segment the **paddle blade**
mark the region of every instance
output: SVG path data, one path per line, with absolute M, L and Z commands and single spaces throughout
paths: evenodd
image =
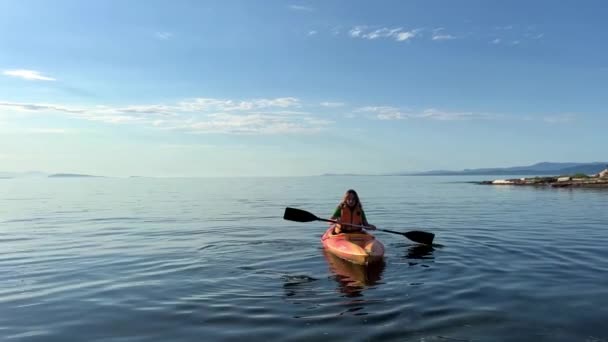
M 286 207 L 283 218 L 286 220 L 294 221 L 299 222 L 310 222 L 314 221 L 319 220 L 319 218 L 313 214 L 309 212 L 299 209 Z
M 415 231 L 403 232 L 395 231 L 384 229 L 377 229 L 377 230 L 404 236 L 409 239 L 415 242 L 417 242 L 423 244 L 431 245 L 435 235 L 432 233 L 421 231 Z
M 403 234 L 405 236 L 412 241 L 428 245 L 432 245 L 433 240 L 435 235 L 432 233 L 421 231 L 410 231 Z

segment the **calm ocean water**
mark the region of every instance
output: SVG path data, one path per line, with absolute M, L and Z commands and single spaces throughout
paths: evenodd
M 481 186 L 465 182 L 493 177 L 307 177 L 295 178 L 189 179 L 105 178 L 83 179 L 0 179 L 0 341 L 229 341 L 233 340 L 304 341 L 327 339 L 338 341 L 608 341 L 608 191 Z M 356 267 L 324 254 L 319 239 L 327 226 L 321 222 L 299 223 L 282 220 L 285 206 L 300 208 L 328 218 L 347 188 L 358 190 L 370 221 L 380 228 L 405 231 L 417 228 L 435 233 L 437 246 L 425 249 L 396 234 L 374 233 L 386 245 L 386 261 L 378 267 Z

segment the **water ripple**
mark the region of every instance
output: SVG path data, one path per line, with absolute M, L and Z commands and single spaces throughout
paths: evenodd
M 608 217 L 606 191 L 557 191 L 534 189 L 498 189 L 438 178 L 378 177 L 313 178 L 212 180 L 100 179 L 69 183 L 59 180 L 31 186 L 26 182 L 11 185 L 11 196 L 0 210 L 0 270 L 0 337 L 16 341 L 56 340 L 189 341 L 236 341 L 244 339 L 288 341 L 332 340 L 341 341 L 472 341 L 497 340 L 608 341 L 604 323 L 608 314 L 608 253 L 606 249 Z M 301 207 L 322 215 L 330 215 L 343 190 L 356 185 L 364 196 L 369 220 L 380 227 L 403 231 L 419 229 L 436 233 L 436 246 L 423 246 L 391 234 L 375 234 L 386 246 L 385 263 L 361 268 L 323 252 L 319 239 L 327 225 L 319 222 L 301 223 L 282 220 L 284 206 Z

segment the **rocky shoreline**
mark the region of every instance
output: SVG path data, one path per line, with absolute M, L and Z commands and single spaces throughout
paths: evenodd
M 478 184 L 487 185 L 503 185 L 526 186 L 545 186 L 558 188 L 581 187 L 608 188 L 608 167 L 607 169 L 597 174 L 589 176 L 588 175 L 580 174 L 569 176 L 541 177 L 522 178 L 510 179 L 501 179 L 489 181 L 482 181 Z

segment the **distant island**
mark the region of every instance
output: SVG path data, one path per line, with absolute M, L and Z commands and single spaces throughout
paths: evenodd
M 90 175 L 84 174 L 77 174 L 63 173 L 60 173 L 56 174 L 52 174 L 47 177 L 52 178 L 81 178 L 86 177 L 84 178 L 91 177 L 101 177 L 99 176 Z
M 519 166 L 499 168 L 486 168 L 455 170 L 437 170 L 417 172 L 404 172 L 381 174 L 376 174 L 376 176 L 445 176 L 488 175 L 564 175 L 585 174 L 589 175 L 598 173 L 607 167 L 608 162 L 575 163 L 571 162 L 558 163 L 550 162 L 541 162 L 527 166 Z M 339 174 L 327 173 L 322 176 L 363 176 L 363 174 Z

